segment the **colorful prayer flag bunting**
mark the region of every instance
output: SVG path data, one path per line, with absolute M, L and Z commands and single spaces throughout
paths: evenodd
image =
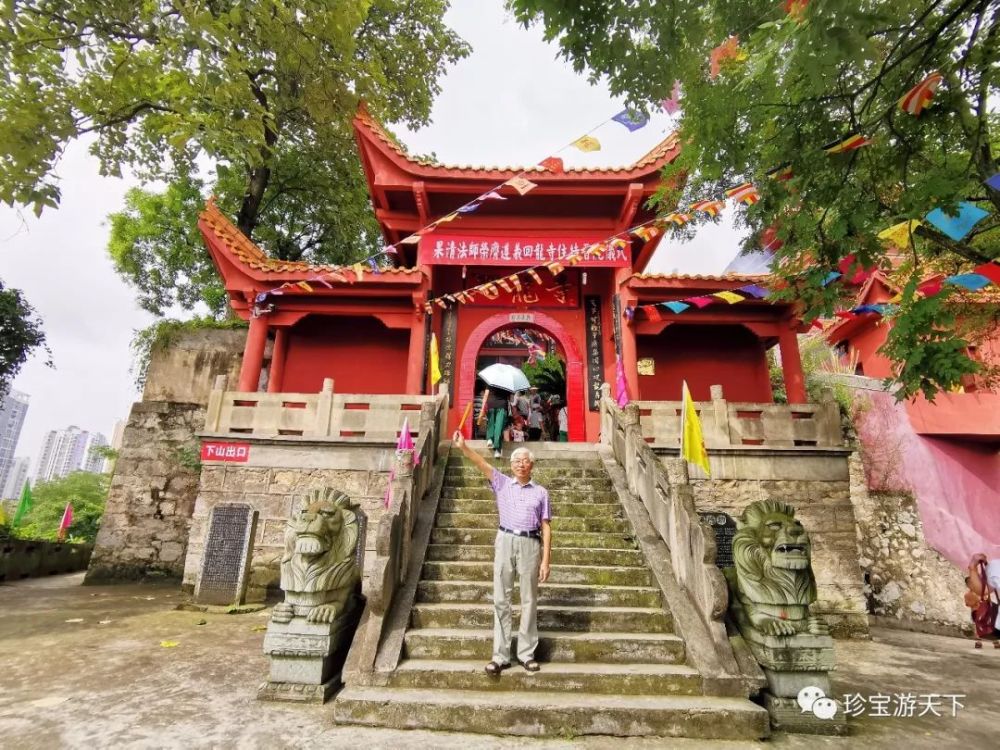
M 627 108 L 612 117 L 611 119 L 626 127 L 631 133 L 645 126 L 649 120 L 648 116 L 643 113 L 635 112 L 630 113 Z
M 902 110 L 912 115 L 919 116 L 922 110 L 930 104 L 935 92 L 943 80 L 943 76 L 938 71 L 934 71 L 926 76 L 922 81 L 908 91 L 899 101 L 899 105 Z
M 871 140 L 856 132 L 845 137 L 829 142 L 822 147 L 825 152 L 830 155 L 848 152 L 872 144 Z
M 878 238 L 886 241 L 899 248 L 904 249 L 912 247 L 912 234 L 922 223 L 918 220 L 911 220 L 896 224 L 878 233 Z
M 794 176 L 792 166 L 790 162 L 786 162 L 766 172 L 766 176 L 779 181 L 786 181 L 790 179 Z
M 821 283 L 821 286 L 825 287 L 843 275 L 839 272 L 835 271 L 830 271 Z
M 759 299 L 765 298 L 770 292 L 765 288 L 755 284 L 749 284 L 751 285 L 746 285 L 735 290 L 752 296 Z
M 697 296 L 695 297 L 688 298 L 684 301 L 690 303 L 700 308 L 706 307 L 716 301 L 710 296 Z
M 943 279 L 933 279 L 923 282 L 917 286 L 917 291 L 921 294 L 928 297 L 936 295 L 942 290 L 943 284 Z
M 502 184 L 512 187 L 522 196 L 534 189 L 537 185 L 521 175 L 516 175 L 516 176 Z
M 988 212 L 968 202 L 959 202 L 957 215 L 952 215 L 939 208 L 933 210 L 926 215 L 925 219 L 943 233 L 953 240 L 960 241 L 967 235 L 979 221 L 988 216 Z
M 601 149 L 601 144 L 597 139 L 589 135 L 585 135 L 570 143 L 573 146 L 584 153 L 600 151 Z
M 748 205 L 753 205 L 760 200 L 760 196 L 755 186 L 751 182 L 746 182 L 724 191 L 725 196 Z
M 456 209 L 457 213 L 470 213 L 475 211 L 479 208 L 481 204 L 477 201 L 473 201 Z
M 691 220 L 691 216 L 689 214 L 681 212 L 673 212 L 664 217 L 663 221 L 675 224 L 677 226 L 683 226 Z
M 313 292 L 312 286 L 305 281 L 300 281 L 295 283 L 295 285 L 307 292 Z
M 420 234 L 414 233 L 400 240 L 399 239 L 399 244 L 417 244 L 420 240 Z
M 671 96 L 662 100 L 661 103 L 661 107 L 667 114 L 672 115 L 679 111 L 680 107 L 679 101 L 680 93 L 680 81 L 675 79 L 672 89 Z
M 519 293 L 522 291 L 522 286 L 519 278 L 517 274 L 513 274 L 507 277 L 513 286 L 516 292 Z
M 496 190 L 492 190 L 480 196 L 479 196 L 478 200 L 508 200 L 503 196 Z
M 676 301 L 669 301 L 662 304 L 676 314 L 678 314 L 692 306 L 684 302 Z
M 744 301 L 744 297 L 732 291 L 723 291 L 712 294 L 711 296 L 725 301 L 731 304 L 733 304 Z
M 998 173 L 985 180 L 985 184 L 995 190 L 1000 191 L 1000 173 Z
M 561 263 L 553 261 L 547 264 L 546 266 L 553 276 L 557 276 L 564 271 L 564 267 Z
M 978 291 L 991 283 L 991 279 L 986 276 L 978 273 L 968 273 L 947 277 L 943 283 L 962 287 L 971 291 Z
M 698 201 L 689 206 L 689 210 L 699 212 L 705 213 L 713 217 L 719 214 L 724 207 L 725 204 L 721 201 L 713 199 L 708 200 Z
M 530 269 L 526 269 L 526 273 L 533 279 L 535 283 L 540 284 L 542 283 L 541 277 L 533 269 L 529 268 Z
M 975 268 L 974 272 L 990 279 L 993 284 L 1000 286 L 1000 262 L 992 261 L 980 265 Z
M 737 62 L 747 59 L 747 53 L 739 48 L 739 37 L 736 35 L 732 35 L 710 52 L 710 79 L 715 80 L 721 72 L 721 66 L 724 61 L 731 59 Z
M 563 161 L 562 159 L 554 156 L 550 156 L 540 162 L 538 165 L 549 171 L 559 174 L 565 172 Z

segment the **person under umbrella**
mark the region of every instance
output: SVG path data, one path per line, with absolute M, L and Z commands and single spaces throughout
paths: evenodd
M 494 458 L 502 455 L 503 438 L 508 416 L 508 407 L 510 392 L 494 387 L 487 387 L 482 393 L 482 404 L 476 422 L 481 426 L 485 425 L 486 431 L 487 447 L 494 449 Z

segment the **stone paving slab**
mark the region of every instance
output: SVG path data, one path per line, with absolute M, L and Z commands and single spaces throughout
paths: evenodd
M 368 750 L 482 750 L 488 748 L 525 748 L 551 750 L 596 750 L 622 741 L 593 736 L 546 740 L 465 734 L 333 726 L 330 708 L 258 703 L 253 696 L 267 672 L 262 629 L 268 612 L 238 615 L 176 611 L 181 595 L 174 585 L 81 586 L 82 573 L 0 585 L 0 735 L 3 746 L 28 750 L 58 748 L 301 748 L 364 748 Z M 1000 650 L 974 650 L 969 640 L 874 628 L 871 641 L 837 641 L 838 670 L 833 675 L 837 693 L 960 693 L 966 696 L 958 717 L 873 718 L 851 719 L 852 735 L 848 738 L 777 735 L 765 743 L 629 738 L 627 747 L 647 750 L 654 748 L 758 750 L 781 748 L 807 750 L 904 747 L 908 750 L 940 750 L 945 747 L 996 748 L 1000 718 Z M 162 641 L 177 642 L 177 647 L 161 647 Z

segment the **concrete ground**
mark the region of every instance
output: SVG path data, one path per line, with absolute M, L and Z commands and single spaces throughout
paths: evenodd
M 254 696 L 268 669 L 261 648 L 268 611 L 242 615 L 208 614 L 174 609 L 184 599 L 175 585 L 82 586 L 82 573 L 0 585 L 0 748 L 70 748 L 329 748 L 478 750 L 482 748 L 603 748 L 623 741 L 605 737 L 546 740 L 333 726 L 329 708 L 256 702 Z M 971 750 L 1000 747 L 1000 649 L 974 650 L 969 640 L 881 629 L 874 632 L 872 641 L 837 642 L 836 692 L 890 695 L 911 692 L 922 705 L 927 694 L 961 694 L 964 706 L 953 719 L 949 699 L 938 709 L 944 716 L 878 718 L 867 715 L 851 720 L 851 737 L 841 738 L 777 734 L 767 743 L 721 743 L 668 740 L 626 740 L 628 748 L 676 747 L 681 748 L 903 748 L 917 750 L 959 747 Z

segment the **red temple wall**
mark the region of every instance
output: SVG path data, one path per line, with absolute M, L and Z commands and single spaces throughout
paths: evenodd
M 309 316 L 293 327 L 289 333 L 288 345 L 282 390 L 286 392 L 312 393 L 321 391 L 323 378 L 333 377 L 335 391 L 342 393 L 402 394 L 406 392 L 406 378 L 409 341 L 409 330 L 388 329 L 377 319 L 369 317 L 325 316 Z
M 889 331 L 888 326 L 872 324 L 850 338 L 850 354 L 857 350 L 857 362 L 860 368 L 857 374 L 875 378 L 884 378 L 892 375 L 892 368 L 890 360 L 877 352 L 885 342 Z
M 765 349 L 762 342 L 750 331 L 740 326 L 728 325 L 693 325 L 674 324 L 667 326 L 658 336 L 639 336 L 637 340 L 637 358 L 653 358 L 655 365 L 655 376 L 639 375 L 640 400 L 680 401 L 682 380 L 686 380 L 695 401 L 710 401 L 710 385 L 722 385 L 724 396 L 728 401 L 749 402 L 770 402 L 772 397 Z

